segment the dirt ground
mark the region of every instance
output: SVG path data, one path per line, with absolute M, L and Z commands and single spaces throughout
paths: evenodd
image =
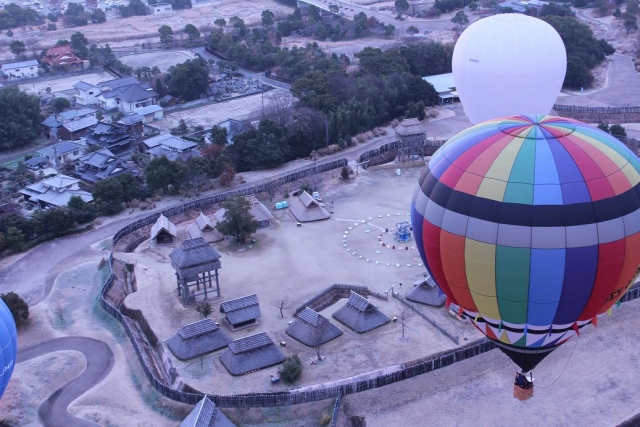
M 157 66 L 161 72 L 165 72 L 172 66 L 186 61 L 195 57 L 193 52 L 186 50 L 175 51 L 174 49 L 169 51 L 164 51 L 142 52 L 120 58 L 121 62 L 135 69 L 136 67 L 148 66 L 150 67 Z

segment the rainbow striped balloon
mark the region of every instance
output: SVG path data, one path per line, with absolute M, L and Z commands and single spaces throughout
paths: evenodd
M 473 320 L 475 325 L 527 372 L 552 350 L 579 332 L 580 328 L 597 320 L 596 316 L 605 312 L 619 300 L 638 274 L 640 260 L 640 160 L 624 144 L 600 129 L 574 120 L 551 116 L 514 116 L 487 121 L 467 129 L 454 136 L 434 154 L 421 176 L 412 200 L 412 223 L 419 251 L 428 270 L 456 312 Z

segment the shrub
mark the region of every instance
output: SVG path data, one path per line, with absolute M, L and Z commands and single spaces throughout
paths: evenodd
M 286 383 L 292 383 L 296 381 L 300 376 L 302 371 L 302 363 L 297 355 L 294 355 L 287 358 L 283 364 L 279 371 L 280 378 Z
M 345 181 L 349 180 L 350 170 L 348 166 L 343 166 L 341 170 L 341 178 Z
M 1 294 L 0 297 L 7 306 L 11 312 L 15 322 L 17 326 L 18 326 L 26 322 L 29 316 L 29 308 L 26 302 L 17 294 L 13 292 L 10 292 L 6 294 Z

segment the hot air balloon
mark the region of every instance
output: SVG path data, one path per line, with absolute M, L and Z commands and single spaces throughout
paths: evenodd
M 514 116 L 487 121 L 464 130 L 450 139 L 435 153 L 422 173 L 413 196 L 411 218 L 417 246 L 425 265 L 456 313 L 469 319 L 525 372 L 530 371 L 546 356 L 615 304 L 637 277 L 640 261 L 640 160 L 627 147 L 610 135 L 594 127 L 571 119 L 549 116 Z
M 498 117 L 525 114 L 549 114 L 559 94 L 565 76 L 567 60 L 565 48 L 562 40 L 554 28 L 542 20 L 521 14 L 501 14 L 476 21 L 463 32 L 455 45 L 452 61 L 453 79 L 466 115 L 473 124 Z
M 10 378 L 13 372 L 17 350 L 17 331 L 15 322 L 9 309 L 4 302 L 0 299 L 0 397 L 3 395 Z

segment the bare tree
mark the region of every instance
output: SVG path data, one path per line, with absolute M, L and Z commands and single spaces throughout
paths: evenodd
M 205 41 L 207 41 L 208 40 L 210 35 L 214 28 L 214 26 L 210 23 L 206 23 L 208 24 L 200 25 L 199 30 L 202 34 Z
M 401 311 L 396 317 L 397 321 L 401 324 L 402 328 L 402 336 L 404 339 L 405 335 L 405 330 L 408 326 L 409 320 L 414 316 L 414 312 L 409 308 L 407 307 L 403 307 Z
M 25 40 L 25 44 L 31 51 L 33 56 L 35 57 L 39 56 L 39 54 L 42 48 L 39 44 L 39 39 L 34 37 L 30 37 L 32 38 L 28 38 Z
M 282 296 L 278 298 L 273 300 L 272 300 L 270 304 L 280 310 L 280 315 L 282 319 L 284 317 L 283 313 L 283 309 L 287 307 L 290 303 L 290 300 L 288 296 Z
M 270 98 L 269 103 L 264 112 L 265 116 L 270 118 L 277 122 L 281 126 L 285 126 L 289 124 L 293 115 L 293 107 L 296 99 L 287 91 L 278 91 L 280 90 L 274 92 Z

